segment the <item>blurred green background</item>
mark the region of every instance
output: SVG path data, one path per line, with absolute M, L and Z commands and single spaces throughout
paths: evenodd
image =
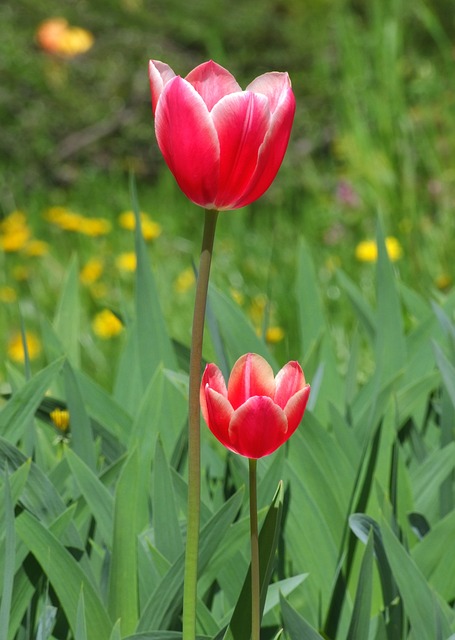
M 265 196 L 247 209 L 221 214 L 212 280 L 230 292 L 249 315 L 258 332 L 265 332 L 279 360 L 291 358 L 296 327 L 293 284 L 298 239 L 303 236 L 312 248 L 325 304 L 330 311 L 341 363 L 346 356 L 347 334 L 356 321 L 342 296 L 336 274 L 340 268 L 354 278 L 367 298 L 372 297 L 374 252 L 368 244 L 365 253 L 355 253 L 359 242 L 374 239 L 377 217 L 382 216 L 387 234 L 396 238 L 394 264 L 401 280 L 427 297 L 441 298 L 452 286 L 454 276 L 455 128 L 455 94 L 452 81 L 455 61 L 455 21 L 450 0 L 357 0 L 219 0 L 153 2 L 148 0 L 49 1 L 20 0 L 0 4 L 0 123 L 0 380 L 6 358 L 15 360 L 12 349 L 21 316 L 39 341 L 41 319 L 53 316 L 71 255 L 76 257 L 81 271 L 96 258 L 98 266 L 81 283 L 84 313 L 80 331 L 89 366 L 95 365 L 100 380 L 110 381 L 110 358 L 118 340 L 115 330 L 102 336 L 92 323 L 97 314 L 107 307 L 123 318 L 131 305 L 134 275 L 118 259 L 133 250 L 133 233 L 122 228 L 118 215 L 132 208 L 128 184 L 130 171 L 135 175 L 141 208 L 158 226 L 148 244 L 171 334 L 188 345 L 193 297 L 191 268 L 198 255 L 203 216 L 179 191 L 156 146 L 150 105 L 147 66 L 149 57 L 166 61 L 182 76 L 209 57 L 228 68 L 244 87 L 257 75 L 270 70 L 288 70 L 297 99 L 297 113 L 289 150 L 277 179 Z M 58 16 L 94 35 L 92 48 L 73 56 L 51 53 L 39 45 L 37 31 L 44 20 Z M 65 228 L 49 221 L 51 206 L 105 223 L 104 232 Z

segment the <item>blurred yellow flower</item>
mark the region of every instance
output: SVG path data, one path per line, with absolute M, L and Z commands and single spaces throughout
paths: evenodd
M 6 285 L 4 286 L 0 286 L 0 302 L 9 303 L 16 301 L 17 297 L 16 291 L 15 291 L 13 287 Z
M 97 281 L 100 277 L 103 271 L 104 266 L 103 261 L 99 258 L 92 258 L 82 267 L 80 274 L 80 281 L 85 285 L 90 285 Z
M 56 427 L 60 430 L 64 432 L 68 430 L 70 423 L 70 415 L 68 410 L 57 407 L 52 411 L 50 412 L 49 416 Z
M 283 340 L 285 335 L 284 331 L 281 327 L 277 326 L 270 326 L 266 331 L 265 338 L 266 342 L 271 344 L 275 344 Z
M 103 218 L 86 218 L 82 217 L 79 227 L 77 230 L 81 233 L 88 236 L 96 237 L 108 234 L 111 229 L 111 223 L 107 220 Z
M 25 281 L 29 279 L 30 273 L 29 269 L 24 265 L 22 264 L 18 264 L 20 265 L 16 265 L 13 269 L 12 274 L 15 280 L 21 282 Z
M 22 340 L 22 336 L 20 332 L 16 332 L 10 339 L 7 346 L 7 353 L 11 360 L 21 363 L 25 360 L 24 348 Z M 41 351 L 41 342 L 35 334 L 27 331 L 26 334 L 26 339 L 28 354 L 31 360 L 37 358 Z
M 130 272 L 134 272 L 136 269 L 137 260 L 135 252 L 125 252 L 118 255 L 115 262 L 117 267 L 120 271 Z
M 174 282 L 174 288 L 176 292 L 181 294 L 185 293 L 191 289 L 194 285 L 196 280 L 193 268 L 189 267 L 180 273 L 177 277 Z
M 140 214 L 141 218 L 141 222 L 142 234 L 145 240 L 152 240 L 158 237 L 162 231 L 161 225 L 155 222 L 145 213 L 141 212 Z M 133 211 L 125 211 L 119 215 L 118 220 L 120 226 L 125 229 L 134 231 L 136 224 L 135 216 Z
M 452 278 L 449 274 L 445 273 L 441 273 L 440 275 L 436 277 L 435 282 L 436 287 L 440 290 L 443 291 L 448 289 L 452 286 L 453 282 Z
M 377 262 L 378 253 L 376 241 L 372 240 L 367 240 L 359 243 L 355 250 L 356 259 L 362 262 Z M 398 240 L 394 237 L 388 236 L 385 240 L 386 249 L 390 260 L 394 262 L 400 259 L 403 253 L 402 248 Z
M 81 233 L 86 235 L 95 237 L 108 234 L 111 229 L 111 225 L 109 221 L 103 218 L 89 218 L 74 212 L 64 207 L 58 206 L 54 206 L 46 210 L 44 214 L 45 219 L 62 229 L 68 231 L 72 231 Z
M 66 57 L 73 57 L 87 51 L 93 46 L 94 38 L 92 33 L 82 28 L 69 25 L 67 20 L 60 17 L 49 19 L 40 24 L 37 30 L 36 35 L 37 41 L 43 50 L 49 53 L 56 54 Z
M 110 309 L 104 309 L 95 316 L 92 323 L 92 327 L 95 334 L 102 339 L 109 339 L 118 335 L 123 330 L 123 325 L 120 319 Z
M 254 325 L 261 326 L 263 319 L 264 313 L 267 303 L 267 297 L 263 294 L 257 294 L 253 299 L 248 310 L 248 314 L 250 317 Z
M 49 245 L 44 241 L 36 239 L 31 239 L 27 244 L 24 249 L 25 254 L 32 257 L 40 257 L 47 254 L 49 251 Z
M 245 298 L 243 293 L 236 289 L 232 288 L 230 290 L 231 298 L 240 306 L 244 305 L 244 300 Z
M 20 251 L 25 248 L 31 237 L 31 231 L 27 223 L 27 219 L 23 211 L 15 210 L 5 217 L 0 223 L 0 248 L 7 252 L 15 252 Z

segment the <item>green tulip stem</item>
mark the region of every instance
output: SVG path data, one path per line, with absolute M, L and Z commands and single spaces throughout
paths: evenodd
M 200 412 L 199 393 L 201 377 L 202 348 L 203 344 L 204 325 L 209 278 L 218 211 L 206 210 L 203 236 L 196 290 L 193 320 L 189 376 L 189 413 L 188 422 L 189 426 L 188 451 L 188 504 L 186 548 L 184 578 L 183 611 L 183 640 L 195 640 L 196 634 L 196 618 L 200 508 L 201 465 L 200 460 Z
M 249 459 L 249 481 L 250 515 L 251 560 L 251 627 L 252 631 L 251 636 L 251 640 L 260 640 L 260 584 L 259 561 L 258 528 L 257 505 L 257 459 Z

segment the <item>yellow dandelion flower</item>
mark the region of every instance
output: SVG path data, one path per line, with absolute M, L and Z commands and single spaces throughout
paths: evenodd
M 376 262 L 378 257 L 378 253 L 376 241 L 372 240 L 367 240 L 359 243 L 356 248 L 355 253 L 357 260 L 364 262 Z M 402 248 L 398 240 L 394 237 L 388 236 L 385 241 L 386 249 L 390 260 L 394 262 L 401 258 L 402 254 Z
M 277 326 L 270 326 L 266 331 L 265 339 L 267 343 L 274 344 L 280 342 L 284 339 L 285 333 L 281 327 Z
M 70 425 L 70 415 L 68 410 L 57 407 L 52 411 L 50 412 L 49 416 L 56 427 L 60 430 L 66 432 Z
M 83 284 L 87 286 L 92 284 L 98 280 L 102 274 L 104 267 L 103 261 L 99 258 L 91 258 L 83 267 L 80 273 L 80 280 Z
M 158 237 L 162 231 L 161 225 L 155 222 L 144 212 L 140 212 L 142 233 L 145 240 L 152 240 Z M 124 229 L 133 231 L 135 229 L 136 223 L 135 215 L 133 211 L 124 211 L 119 215 L 118 220 L 120 226 Z
M 17 297 L 16 291 L 15 291 L 13 287 L 5 285 L 0 287 L 0 302 L 9 303 L 16 301 Z
M 125 252 L 118 255 L 115 262 L 117 267 L 120 271 L 129 272 L 134 272 L 136 269 L 137 260 L 135 252 Z
M 0 233 L 7 233 L 12 230 L 23 227 L 27 225 L 27 220 L 26 216 L 24 212 L 20 210 L 15 210 L 10 213 L 2 220 L 0 222 Z
M 65 231 L 78 231 L 84 219 L 80 214 L 71 211 L 65 207 L 55 206 L 46 210 L 44 214 L 45 219 Z
M 82 217 L 79 227 L 77 231 L 87 236 L 96 237 L 108 234 L 111 229 L 111 224 L 108 220 L 101 218 L 86 218 Z
M 31 235 L 30 227 L 25 226 L 12 229 L 0 235 L 0 248 L 9 253 L 20 251 L 25 248 L 30 239 Z
M 180 273 L 177 277 L 174 282 L 174 288 L 176 292 L 182 294 L 188 291 L 194 286 L 195 282 L 195 276 L 194 271 L 190 266 Z
M 118 335 L 123 330 L 123 325 L 120 319 L 110 309 L 104 309 L 95 316 L 92 323 L 92 327 L 95 334 L 102 339 L 109 339 Z
M 24 362 L 25 358 L 24 349 L 21 332 L 17 332 L 13 334 L 8 342 L 7 349 L 7 353 L 11 360 L 20 363 Z M 26 331 L 26 341 L 29 358 L 32 360 L 37 358 L 41 351 L 41 343 L 38 337 L 34 333 Z
M 40 257 L 45 255 L 49 253 L 49 245 L 44 241 L 37 239 L 33 239 L 29 242 L 28 242 L 24 249 L 25 254 L 32 257 Z

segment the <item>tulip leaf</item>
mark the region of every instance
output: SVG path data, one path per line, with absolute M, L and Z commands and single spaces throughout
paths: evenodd
M 0 567 L 3 563 L 3 572 L 0 571 L 0 576 L 3 573 L 1 604 L 0 605 L 0 629 L 9 629 L 10 608 L 12 600 L 15 570 L 16 550 L 16 538 L 14 524 L 14 505 L 10 480 L 9 473 L 5 473 L 4 477 L 3 498 L 3 518 L 0 519 L 0 524 L 4 532 L 4 561 L 0 563 Z
M 86 608 L 85 612 L 88 632 L 88 640 L 108 640 L 112 625 L 106 611 L 94 586 L 79 564 L 60 542 L 58 538 L 33 516 L 25 510 L 16 520 L 16 531 L 20 537 L 39 563 L 46 574 L 56 593 L 69 624 L 74 634 L 77 624 L 77 615 L 80 592 L 82 586 L 86 595 Z
M 219 354 L 220 362 L 223 362 L 227 357 L 229 369 L 230 370 L 237 359 L 246 353 L 253 352 L 264 357 L 276 372 L 279 367 L 264 342 L 258 337 L 254 329 L 238 305 L 230 298 L 220 291 L 214 286 L 210 284 L 209 291 L 209 300 L 210 308 L 218 322 L 218 330 L 223 342 L 225 352 Z M 223 371 L 225 377 L 227 372 Z
M 95 474 L 71 449 L 67 449 L 66 456 L 68 463 L 81 492 L 84 497 L 97 524 L 105 544 L 110 548 L 112 544 L 112 533 L 113 515 L 114 507 L 112 495 Z
M 450 615 L 453 623 L 453 615 L 448 606 L 444 604 L 426 581 L 415 563 L 387 524 L 383 519 L 381 530 L 384 547 L 406 611 L 411 627 L 418 636 L 430 640 L 444 640 L 449 637 L 451 631 L 449 619 Z
M 138 599 L 137 578 L 138 574 L 137 561 L 137 547 L 139 531 L 138 523 L 139 517 L 138 510 L 141 487 L 139 480 L 139 451 L 135 448 L 126 460 L 119 477 L 116 488 L 114 502 L 114 520 L 112 554 L 109 581 L 109 594 L 108 598 L 110 615 L 113 620 L 121 619 L 122 634 L 131 633 L 135 629 L 138 616 Z
M 271 576 L 274 567 L 275 555 L 279 538 L 284 495 L 282 482 L 281 481 L 267 513 L 259 535 L 260 598 L 261 617 L 263 612 Z M 233 612 L 229 625 L 222 640 L 249 640 L 251 633 L 251 566 L 248 571 L 236 605 Z
M 154 528 L 154 535 L 156 547 L 170 562 L 174 562 L 184 549 L 178 518 L 171 473 L 160 439 L 158 438 L 156 445 L 154 461 L 154 474 L 152 504 L 153 508 Z
M 373 561 L 373 534 L 370 532 L 364 554 L 357 584 L 357 588 L 352 615 L 347 636 L 351 640 L 364 640 L 368 638 L 370 626 L 370 616 L 372 593 Z
M 2 408 L 0 412 L 0 432 L 5 439 L 13 443 L 17 442 L 23 435 L 24 430 L 26 426 L 35 413 L 44 395 L 51 383 L 62 367 L 64 361 L 62 357 L 61 359 L 55 361 L 39 372 L 35 375 L 20 388 L 16 391 Z
M 74 367 L 80 368 L 80 349 L 79 342 L 81 333 L 80 330 L 80 314 L 79 287 L 79 273 L 77 257 L 75 254 L 71 260 L 60 297 L 54 319 L 54 326 L 56 335 L 64 350 L 64 352 Z
M 172 565 L 150 597 L 143 610 L 138 626 L 137 631 L 141 632 L 150 629 L 166 628 L 172 620 L 181 610 L 183 600 L 184 554 L 184 551 Z M 212 557 L 222 539 L 224 534 L 237 515 L 243 500 L 243 489 L 240 489 L 222 506 L 202 528 L 200 534 L 199 557 L 198 569 L 201 574 Z
M 96 453 L 93 434 L 90 419 L 85 408 L 83 397 L 75 374 L 70 364 L 66 361 L 63 368 L 67 405 L 70 414 L 71 436 L 72 447 L 81 459 L 93 470 L 96 468 Z
M 130 186 L 132 205 L 135 217 L 135 245 L 137 261 L 136 274 L 136 322 L 135 326 L 140 368 L 145 388 L 159 364 L 177 371 L 177 360 L 163 317 L 159 302 L 157 289 L 150 263 L 145 242 L 142 234 L 141 219 L 134 179 L 131 175 Z
M 280 595 L 280 602 L 282 615 L 284 624 L 284 628 L 290 640 L 322 640 L 322 636 L 288 603 L 282 595 Z

